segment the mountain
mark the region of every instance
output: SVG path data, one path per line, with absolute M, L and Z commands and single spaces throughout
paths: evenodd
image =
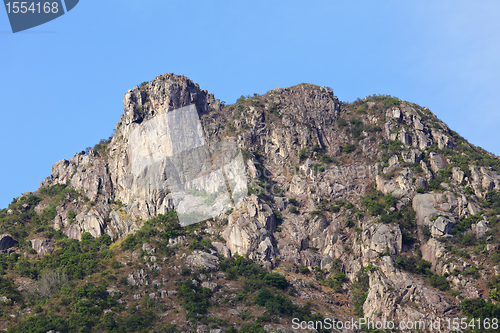
M 36 192 L 23 194 L 0 212 L 0 298 L 3 315 L 0 326 L 12 332 L 82 331 L 93 332 L 188 332 L 233 332 L 294 331 L 293 318 L 302 321 L 338 320 L 343 323 L 365 317 L 379 323 L 437 325 L 445 332 L 455 330 L 453 318 L 459 318 L 460 328 L 480 331 L 475 318 L 481 321 L 481 329 L 498 327 L 500 288 L 499 272 L 500 164 L 499 158 L 467 142 L 426 108 L 388 96 L 370 96 L 351 103 L 341 103 L 330 88 L 307 84 L 272 90 L 263 95 L 243 96 L 234 105 L 226 105 L 185 77 L 166 73 L 125 93 L 124 111 L 112 137 L 57 163 Z M 360 331 L 366 327 L 343 328 L 348 332 Z

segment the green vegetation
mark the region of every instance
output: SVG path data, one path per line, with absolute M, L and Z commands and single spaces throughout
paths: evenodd
M 409 245 L 415 242 L 415 236 L 414 236 L 416 228 L 415 217 L 415 213 L 411 206 L 411 202 L 398 210 L 396 206 L 398 199 L 391 195 L 383 195 L 383 193 L 379 191 L 374 190 L 362 197 L 361 203 L 365 208 L 367 213 L 372 216 L 380 216 L 379 222 L 390 224 L 394 223 L 399 225 L 403 236 L 403 243 Z
M 352 144 L 349 143 L 345 144 L 342 148 L 342 152 L 346 152 L 344 153 L 349 154 L 355 151 L 357 146 L 355 145 L 357 144 Z
M 465 233 L 471 229 L 471 225 L 476 223 L 482 220 L 484 218 L 479 214 L 473 215 L 466 217 L 465 216 L 459 219 L 456 224 L 452 229 L 450 233 L 454 236 L 451 240 L 454 244 L 460 244 L 463 246 L 471 246 L 476 244 L 476 238 L 475 234 L 469 233 Z
M 469 317 L 466 323 L 471 324 L 470 320 L 477 321 L 468 327 L 473 330 L 470 332 L 492 332 L 491 326 L 486 330 L 484 324 L 486 320 L 490 323 L 496 318 L 498 324 L 498 318 L 500 318 L 500 306 L 490 301 L 486 301 L 481 298 L 477 298 L 473 299 L 467 299 L 463 300 L 460 304 L 460 310 Z M 481 319 L 481 327 L 480 329 L 477 320 Z
M 308 148 L 304 148 L 299 151 L 299 158 L 301 161 L 309 157 L 310 155 L 309 149 Z
M 400 255 L 396 261 L 397 266 L 402 269 L 415 274 L 425 277 L 430 285 L 442 291 L 446 291 L 450 289 L 449 282 L 447 281 L 445 276 L 441 276 L 434 274 L 431 270 L 431 263 L 423 259 L 419 255 L 415 256 L 410 256 Z
M 193 283 L 193 281 L 189 279 L 183 283 L 179 286 L 177 295 L 180 300 L 183 307 L 186 311 L 187 315 L 187 319 L 199 320 L 201 318 L 199 316 L 206 313 L 210 303 L 210 298 L 212 295 L 211 291 L 207 288 L 201 287 L 198 285 Z
M 342 288 L 343 284 L 346 280 L 345 274 L 341 273 L 338 273 L 328 278 L 326 282 L 326 285 L 332 288 L 335 292 L 340 293 L 342 292 Z
M 360 270 L 357 274 L 356 277 L 351 286 L 352 292 L 352 300 L 354 307 L 354 314 L 360 318 L 364 317 L 363 306 L 368 294 L 369 286 L 369 276 L 364 270 Z
M 346 127 L 348 124 L 349 123 L 345 120 L 341 118 L 340 117 L 337 121 L 338 126 L 341 127 Z

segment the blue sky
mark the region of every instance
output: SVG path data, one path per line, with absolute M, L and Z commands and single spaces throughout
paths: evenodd
M 500 2 L 496 1 L 289 1 L 220 1 L 110 0 L 104 1 L 82 0 L 72 11 L 55 20 L 24 32 L 12 34 L 6 12 L 0 9 L 0 127 L 0 209 L 24 192 L 36 190 L 40 181 L 51 174 L 51 166 L 59 160 L 72 158 L 75 153 L 110 136 L 123 110 L 122 97 L 129 88 L 165 73 L 184 74 L 220 99 L 232 104 L 242 94 L 264 93 L 277 87 L 285 87 L 305 82 L 331 87 L 341 101 L 351 101 L 373 94 L 388 94 L 428 107 L 453 129 L 473 143 L 500 156 L 500 79 Z

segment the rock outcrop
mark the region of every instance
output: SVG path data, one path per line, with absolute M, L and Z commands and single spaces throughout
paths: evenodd
M 366 316 L 372 319 L 413 321 L 448 316 L 454 313 L 456 301 L 425 285 L 421 279 L 402 270 L 395 258 L 420 252 L 422 259 L 429 261 L 435 274 L 451 273 L 462 267 L 442 243 L 453 237 L 452 227 L 468 216 L 479 215 L 482 201 L 490 191 L 500 190 L 500 176 L 492 169 L 480 165 L 457 163 L 451 152 L 462 140 L 427 109 L 393 99 L 389 107 L 375 98 L 364 105 L 354 103 L 350 110 L 334 96 L 331 89 L 307 84 L 271 91 L 261 96 L 244 98 L 234 105 L 225 105 L 185 77 L 167 73 L 140 87 L 128 91 L 123 99 L 124 111 L 112 137 L 91 149 L 54 164 L 51 177 L 42 182 L 42 187 L 60 184 L 75 190 L 79 195 L 63 199 L 57 206 L 53 227 L 78 240 L 87 231 L 95 238 L 107 233 L 113 239 L 121 238 L 139 229 L 146 220 L 176 209 L 182 226 L 209 219 L 205 232 L 217 239 L 211 252 L 195 251 L 185 257 L 188 268 L 218 271 L 220 262 L 218 255 L 225 257 L 244 255 L 270 270 L 282 262 L 315 270 L 341 270 L 352 282 L 360 271 L 371 264 L 368 296 L 363 307 Z M 376 191 L 393 203 L 390 207 L 381 201 L 382 209 L 371 217 L 363 203 L 363 196 Z M 139 269 L 128 275 L 128 284 L 135 286 L 149 285 L 147 269 Z M 487 219 L 476 221 L 467 232 L 485 238 L 492 232 Z M 149 272 L 160 270 L 154 248 L 145 243 L 143 247 Z M 468 281 L 450 278 L 446 280 L 461 289 L 464 295 L 476 295 L 477 289 Z M 52 244 L 46 240 L 33 239 L 33 247 L 40 256 L 52 252 Z M 412 210 L 416 215 L 404 215 L 407 220 L 384 223 L 382 217 Z M 162 291 L 148 295 L 152 299 L 175 296 L 175 291 Z M 168 240 L 170 249 L 185 243 L 185 236 Z M 215 292 L 223 286 L 206 280 L 201 285 Z M 34 210 L 40 215 L 50 206 L 43 201 Z
M 1 236 L 0 234 L 0 251 L 4 252 L 13 247 L 18 243 L 12 236 L 6 234 L 2 234 Z

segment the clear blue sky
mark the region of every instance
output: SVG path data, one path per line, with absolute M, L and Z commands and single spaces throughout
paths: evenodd
M 373 94 L 388 94 L 428 107 L 452 128 L 475 144 L 500 156 L 500 55 L 500 2 L 496 1 L 295 1 L 246 1 L 82 0 L 71 12 L 51 22 L 24 32 L 12 35 L 5 10 L 0 9 L 0 153 L 0 209 L 24 192 L 36 190 L 40 181 L 51 174 L 51 166 L 59 160 L 71 158 L 77 152 L 110 136 L 123 110 L 122 99 L 127 89 L 164 73 L 184 74 L 220 99 L 232 104 L 242 94 L 264 93 L 277 87 L 285 87 L 305 82 L 331 87 L 340 100 L 350 101 Z

